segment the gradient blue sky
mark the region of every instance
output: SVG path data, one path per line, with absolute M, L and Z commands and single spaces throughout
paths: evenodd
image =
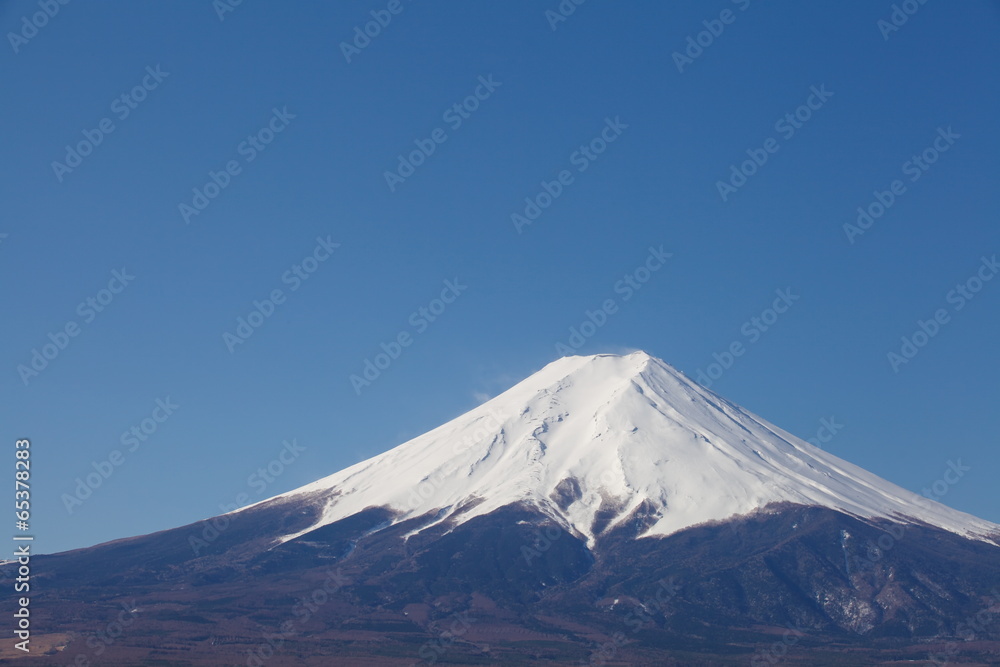
M 825 448 L 916 492 L 942 478 L 950 460 L 971 468 L 942 498 L 949 505 L 997 521 L 1000 280 L 990 282 L 959 312 L 946 296 L 1000 249 L 998 165 L 1000 150 L 1000 3 L 927 3 L 886 41 L 876 22 L 890 18 L 892 2 L 586 2 L 554 30 L 543 13 L 559 2 L 438 3 L 402 0 L 402 11 L 348 64 L 339 45 L 389 2 L 297 3 L 246 1 L 220 19 L 210 0 L 188 2 L 71 2 L 15 52 L 8 36 L 0 48 L 3 210 L 0 267 L 3 283 L 3 438 L 32 438 L 33 529 L 40 551 L 57 551 L 188 523 L 214 514 L 244 492 L 254 500 L 286 491 L 381 452 L 456 416 L 558 357 L 554 346 L 608 297 L 621 307 L 579 350 L 585 354 L 641 348 L 694 376 L 737 340 L 747 349 L 711 388 L 803 438 L 813 437 L 826 417 L 845 426 Z M 180 407 L 70 515 L 61 498 L 120 445 L 120 435 L 152 414 L 156 399 L 168 397 Z M 842 227 L 897 178 L 908 188 L 877 223 L 850 244 Z M 232 354 L 221 337 L 276 287 L 288 299 Z M 895 374 L 886 356 L 940 307 L 951 321 Z M 438 127 L 448 137 L 415 173 L 391 193 L 383 174 Z M 348 379 L 403 330 L 414 343 L 358 396 Z M 231 159 L 242 169 L 204 211 L 186 224 L 177 208 Z M 575 179 L 533 224 L 517 232 L 510 217 L 565 168 Z M 781 148 L 726 202 L 715 184 L 773 136 Z M 728 7 L 735 20 L 681 73 L 671 55 Z M 105 118 L 116 127 L 61 183 L 51 166 Z M 673 257 L 627 303 L 614 286 L 661 244 Z M 27 385 L 16 370 L 71 321 L 81 332 Z M 740 330 L 786 287 L 801 297 L 756 343 Z M 446 278 L 469 286 L 426 331 L 418 333 L 409 316 L 440 294 Z M 342 245 L 294 292 L 281 275 L 312 252 L 319 235 Z M 123 267 L 136 278 L 90 323 L 76 309 Z M 284 107 L 296 118 L 250 163 L 237 147 Z M 948 127 L 961 136 L 917 182 L 901 168 Z M 834 95 L 788 140 L 774 126 L 822 84 Z M 582 173 L 570 156 L 600 133 L 608 117 L 629 126 Z M 455 130 L 441 115 L 475 91 L 481 75 L 502 84 Z M 170 74 L 122 121 L 111 103 L 143 81 L 147 66 Z M 305 450 L 266 488 L 247 479 L 293 439 Z M 0 2 L 2 32 L 20 32 L 37 1 Z

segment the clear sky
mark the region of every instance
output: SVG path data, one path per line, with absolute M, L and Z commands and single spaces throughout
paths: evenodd
M 904 2 L 894 17 L 892 2 L 768 3 L 759 0 L 615 3 L 558 1 L 293 3 L 268 1 L 106 2 L 14 0 L 0 3 L 0 73 L 3 77 L 0 244 L 3 438 L 31 438 L 32 531 L 42 552 L 62 550 L 185 524 L 220 512 L 220 506 L 284 492 L 390 448 L 497 394 L 570 348 L 584 354 L 644 349 L 802 438 L 824 437 L 826 449 L 914 491 L 937 489 L 949 505 L 998 522 L 1000 286 L 992 259 L 1000 250 L 998 162 L 1000 151 L 1000 2 Z M 401 338 L 398 359 L 378 354 Z

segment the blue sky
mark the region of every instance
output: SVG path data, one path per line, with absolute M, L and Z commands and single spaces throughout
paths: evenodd
M 768 3 L 752 0 L 677 3 L 587 1 L 559 21 L 559 2 L 437 3 L 415 1 L 336 3 L 68 3 L 44 18 L 37 0 L 0 2 L 3 143 L 0 266 L 7 323 L 2 329 L 4 437 L 32 439 L 32 530 L 41 551 L 62 550 L 185 524 L 217 513 L 245 493 L 253 501 L 291 489 L 399 444 L 467 410 L 556 358 L 560 342 L 585 354 L 642 348 L 693 376 L 704 372 L 713 389 L 803 438 L 816 437 L 826 418 L 839 426 L 824 448 L 914 491 L 938 485 L 949 505 L 1000 522 L 995 483 L 1000 466 L 996 335 L 1000 288 L 991 259 L 1000 249 L 996 155 L 1000 152 L 999 3 L 927 3 L 894 24 L 892 2 Z M 409 342 L 369 385 L 351 381 L 387 344 Z M 615 311 L 580 339 L 570 335 L 610 299 Z M 96 466 L 111 473 L 83 500 L 75 489 Z M 860 207 L 880 216 L 854 231 Z

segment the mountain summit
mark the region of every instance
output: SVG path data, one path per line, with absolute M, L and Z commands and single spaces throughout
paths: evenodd
M 992 541 L 1000 534 L 1000 526 L 947 507 L 906 490 L 799 439 L 690 380 L 684 374 L 642 351 L 624 355 L 571 356 L 556 360 L 502 394 L 447 423 L 382 454 L 269 501 L 304 501 L 322 508 L 317 524 L 283 537 L 286 541 L 375 506 L 390 509 L 395 524 L 434 511 L 436 517 L 413 532 L 439 524 L 456 525 L 512 504 L 527 504 L 592 546 L 600 534 L 637 517 L 645 525 L 639 536 L 666 536 L 692 526 L 748 514 L 779 503 L 830 508 L 858 518 L 928 524 L 966 537 Z

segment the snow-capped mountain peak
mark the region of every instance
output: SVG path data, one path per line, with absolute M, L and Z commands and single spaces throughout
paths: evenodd
M 844 461 L 789 434 L 693 382 L 682 373 L 642 351 L 624 355 L 575 356 L 558 359 L 500 395 L 449 422 L 380 455 L 270 500 L 320 503 L 322 518 L 308 530 L 286 536 L 288 540 L 371 507 L 387 507 L 397 512 L 397 522 L 433 512 L 436 520 L 460 523 L 515 503 L 528 503 L 592 544 L 600 534 L 641 510 L 648 518 L 644 536 L 668 535 L 691 526 L 748 514 L 775 502 L 827 507 L 861 518 L 925 523 L 968 537 L 993 541 L 1000 535 L 999 526 L 923 498 Z

